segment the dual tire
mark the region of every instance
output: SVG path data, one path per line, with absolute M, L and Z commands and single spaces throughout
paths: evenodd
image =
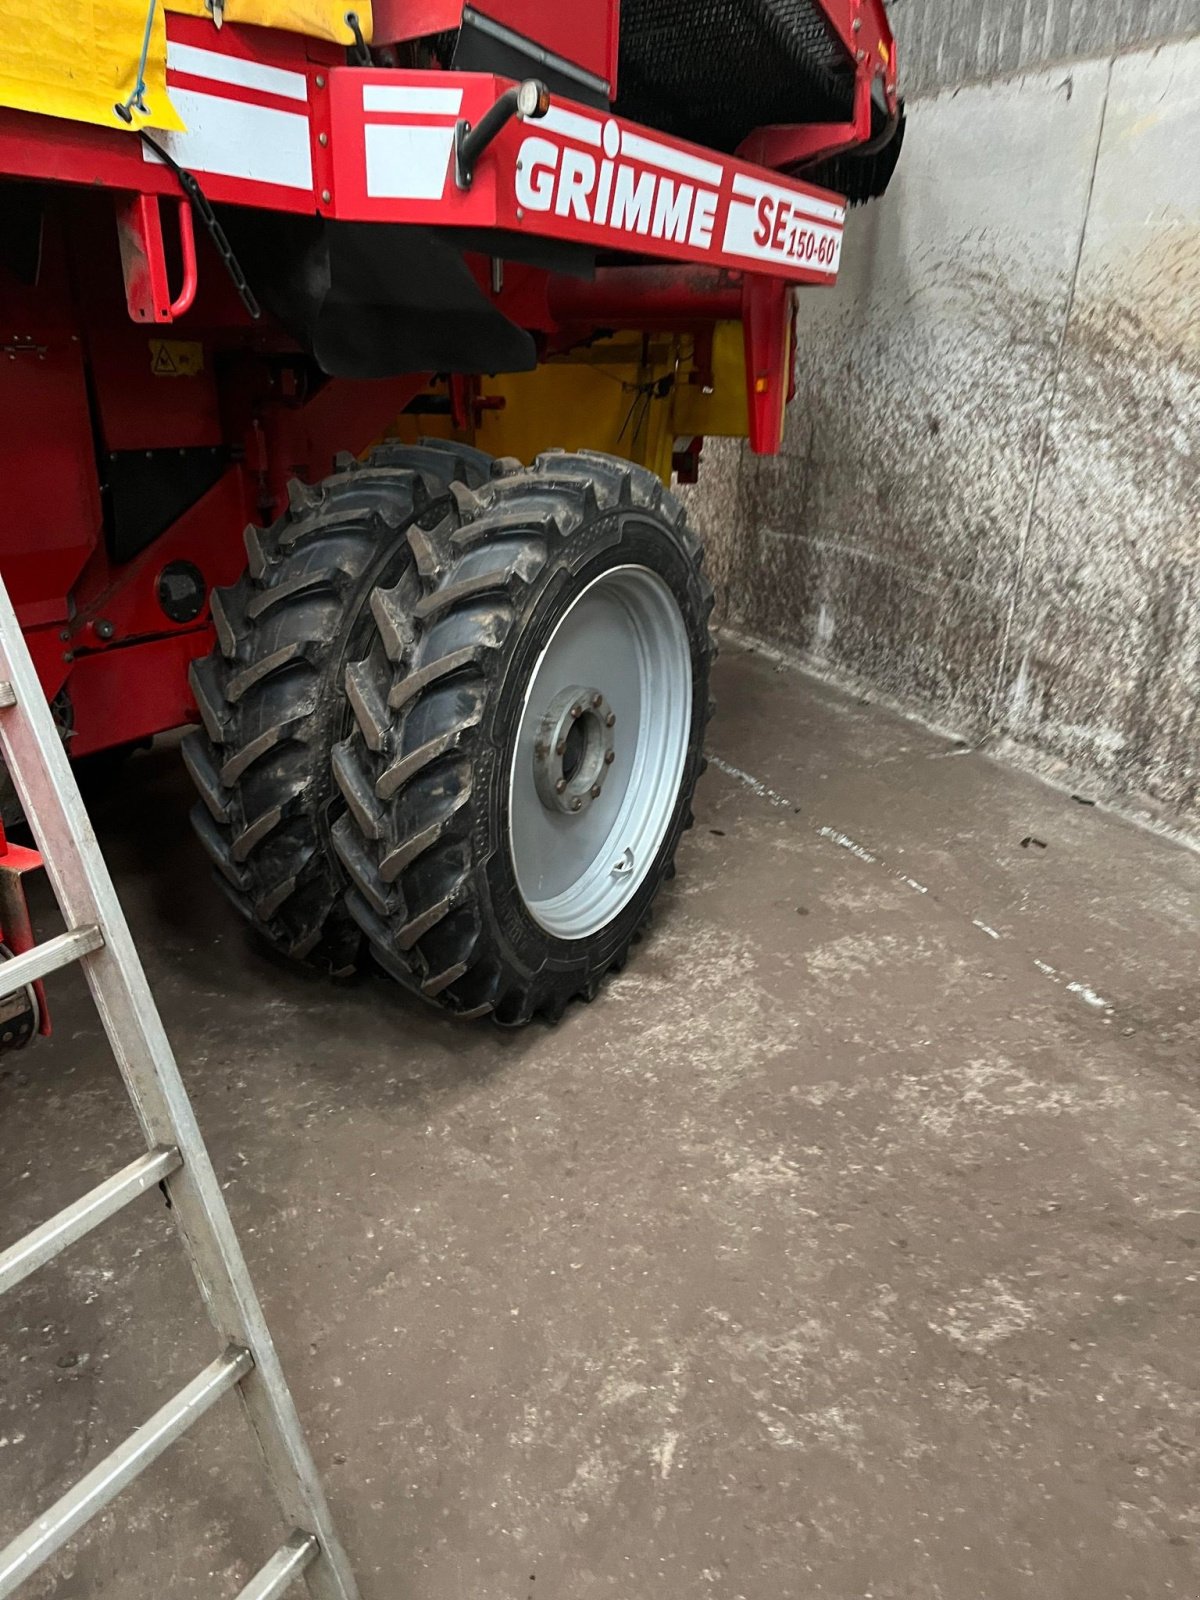
M 311 489 L 294 485 L 289 508 L 272 528 L 247 530 L 248 569 L 237 585 L 212 595 L 218 648 L 192 670 L 202 724 L 184 743 L 185 760 L 199 791 L 195 827 L 234 906 L 283 954 L 334 975 L 352 972 L 368 950 L 382 968 L 423 998 L 462 1017 L 490 1016 L 507 1025 L 559 1016 L 573 997 L 592 998 L 607 971 L 621 967 L 674 860 L 701 770 L 713 647 L 708 622 L 713 600 L 682 508 L 648 471 L 598 454 L 547 453 L 529 469 L 436 442 L 384 446 Z

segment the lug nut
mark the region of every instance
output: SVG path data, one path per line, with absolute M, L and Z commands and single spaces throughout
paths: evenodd
M 582 715 L 583 709 L 581 704 L 577 703 L 571 706 L 570 714 L 572 718 L 577 718 Z
M 615 723 L 615 713 L 610 712 L 605 721 L 605 726 L 609 728 L 613 727 Z
M 598 798 L 601 792 L 601 788 L 599 784 L 597 784 L 592 787 L 590 791 L 592 798 Z
M 560 756 L 565 753 L 566 744 L 566 740 L 560 740 L 556 745 L 556 753 Z
M 603 698 L 601 694 L 598 693 L 593 696 L 592 705 L 594 709 L 598 709 L 603 704 Z
M 563 793 L 567 786 L 567 780 L 564 778 L 560 778 L 556 783 L 555 787 L 557 793 Z
M 581 798 L 577 797 L 571 801 L 571 810 L 574 812 L 578 812 L 581 808 L 583 803 Z
M 604 761 L 606 765 L 611 765 L 615 758 L 615 753 L 612 749 L 605 752 Z

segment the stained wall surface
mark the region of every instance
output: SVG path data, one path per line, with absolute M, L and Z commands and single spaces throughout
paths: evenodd
M 692 504 L 708 540 L 725 621 L 790 649 L 831 676 L 869 687 L 976 740 L 986 738 L 1043 767 L 1088 777 L 1097 791 L 1200 835 L 1200 163 L 1191 156 L 1200 119 L 1200 37 L 913 98 L 906 149 L 889 196 L 852 216 L 839 287 L 802 296 L 796 395 L 781 456 L 760 461 L 736 445 L 712 449 Z M 913 27 L 923 8 L 905 4 L 896 13 Z M 1181 18 L 1188 7 L 1163 5 L 1147 10 Z

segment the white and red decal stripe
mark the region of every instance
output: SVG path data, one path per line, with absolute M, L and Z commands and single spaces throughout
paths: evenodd
M 839 268 L 846 207 L 747 173 L 734 173 L 723 239 L 724 252 L 766 263 L 785 261 L 835 275 Z
M 221 48 L 226 39 L 234 44 L 233 30 L 209 31 L 203 48 L 167 34 L 167 82 L 171 100 L 186 128 L 186 132 L 159 132 L 155 138 L 174 159 L 190 170 L 311 193 L 313 185 L 308 80 L 304 72 L 256 61 L 238 50 Z M 144 150 L 146 160 L 158 160 L 151 150 Z
M 554 105 L 542 120 L 525 124 L 516 164 L 515 187 L 518 219 L 541 212 L 548 232 L 583 237 L 580 225 L 598 239 L 616 244 L 637 239 L 684 246 L 691 260 L 701 253 L 730 262 L 781 267 L 788 273 L 833 282 L 839 266 L 846 207 L 834 197 L 753 171 L 608 117 L 602 120 L 582 110 Z
M 365 145 L 366 193 L 370 198 L 389 199 L 441 200 L 445 190 L 454 143 L 455 124 L 462 110 L 463 94 L 462 88 L 411 84 L 388 85 L 368 82 L 362 88 Z

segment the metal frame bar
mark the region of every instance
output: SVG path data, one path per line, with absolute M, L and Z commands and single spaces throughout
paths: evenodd
M 313 1536 L 297 1532 L 281 1547 L 239 1593 L 235 1600 L 278 1600 L 305 1570 L 317 1554 L 317 1544 Z
M 20 1239 L 17 1243 L 0 1253 L 0 1295 L 10 1290 L 39 1268 L 154 1185 L 162 1181 L 182 1165 L 182 1157 L 175 1147 L 151 1151 L 136 1160 Z
M 252 1358 L 247 1350 L 232 1346 L 146 1421 L 0 1553 L 0 1600 L 6 1599 L 80 1528 L 98 1513 L 252 1369 Z
M 234 1375 L 285 1525 L 314 1537 L 318 1550 L 303 1572 L 312 1600 L 357 1600 L 357 1587 L 333 1525 L 318 1476 L 217 1179 L 110 876 L 93 831 L 4 584 L 0 580 L 0 752 L 17 789 L 71 937 L 87 941 L 99 930 L 103 942 L 77 954 L 149 1149 L 177 1149 L 183 1164 L 164 1181 L 197 1284 L 222 1346 L 243 1352 L 248 1365 Z M 109 1472 L 115 1494 L 140 1468 L 110 1474 L 119 1452 L 95 1472 Z M 91 1474 L 49 1514 L 50 1519 L 80 1496 L 95 1475 Z M 141 1463 L 137 1434 L 127 1447 Z M 5 705 L 4 683 L 10 686 L 14 701 Z M 70 1531 L 82 1523 L 70 1512 Z M 169 1406 L 146 1426 L 160 1423 Z M 18 962 L 4 963 L 10 974 Z
M 6 997 L 23 987 L 67 966 L 99 948 L 105 942 L 98 926 L 85 926 L 71 930 L 46 941 L 4 963 L 0 970 L 0 998 Z

